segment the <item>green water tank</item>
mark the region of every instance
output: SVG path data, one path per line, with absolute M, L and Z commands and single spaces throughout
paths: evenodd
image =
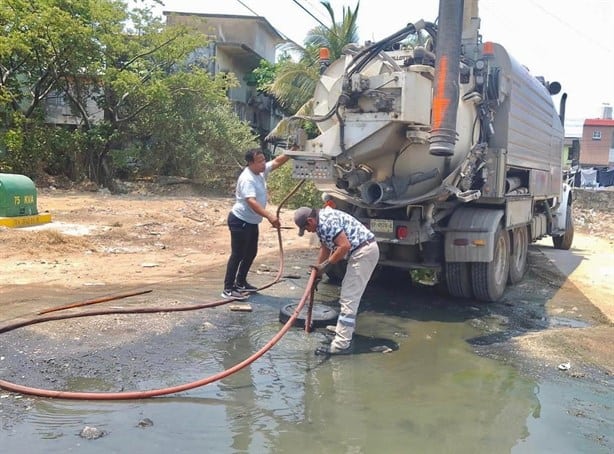
M 32 180 L 24 175 L 0 173 L 0 217 L 11 217 L 37 215 L 37 193 L 36 188 Z

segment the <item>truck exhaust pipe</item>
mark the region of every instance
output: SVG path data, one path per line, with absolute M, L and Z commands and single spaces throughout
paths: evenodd
M 429 153 L 436 156 L 453 156 L 457 137 L 456 126 L 459 92 L 460 59 L 464 3 L 464 0 L 439 0 L 439 16 L 438 37 L 436 47 L 436 58 L 434 92 L 432 107 L 432 126 L 429 139 L 430 144 Z
M 361 197 L 366 203 L 371 205 L 379 203 L 392 198 L 396 195 L 393 187 L 389 184 L 372 181 L 370 181 L 363 184 L 361 188 Z

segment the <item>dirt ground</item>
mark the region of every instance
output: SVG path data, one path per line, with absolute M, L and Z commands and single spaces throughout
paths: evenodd
M 201 196 L 190 185 L 151 186 L 144 184 L 130 186 L 129 194 L 118 196 L 99 191 L 93 192 L 70 190 L 38 189 L 38 212 L 51 211 L 53 223 L 32 229 L 8 229 L 0 227 L 0 301 L 10 303 L 18 302 L 30 287 L 78 290 L 83 288 L 90 295 L 94 288 L 103 296 L 119 289 L 136 288 L 202 272 L 208 267 L 225 264 L 229 251 L 229 237 L 225 222 L 233 198 L 226 196 Z M 528 356 L 551 362 L 570 355 L 582 358 L 610 374 L 614 374 L 614 361 L 611 348 L 614 316 L 614 280 L 612 262 L 614 255 L 614 214 L 576 208 L 576 237 L 572 251 L 579 259 L 547 306 L 552 315 L 583 310 L 581 304 L 592 304 L 603 315 L 592 319 L 591 326 L 572 330 L 567 327 L 559 327 L 533 332 L 514 338 L 515 347 Z M 259 256 L 278 253 L 277 232 L 266 222 L 262 224 Z M 293 230 L 283 230 L 285 251 L 310 247 L 310 238 L 299 238 Z M 545 260 L 533 265 L 537 274 L 559 273 Z M 292 210 L 282 210 L 282 226 L 293 228 Z M 587 303 L 570 301 L 570 287 L 586 296 Z

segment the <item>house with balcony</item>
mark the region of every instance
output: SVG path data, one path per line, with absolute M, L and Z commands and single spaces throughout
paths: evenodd
M 256 87 L 248 83 L 246 76 L 259 66 L 260 60 L 266 60 L 274 64 L 277 47 L 288 42 L 264 17 L 235 15 L 190 13 L 164 11 L 167 25 L 183 25 L 192 27 L 211 37 L 210 45 L 197 51 L 193 58 L 205 63 L 205 66 L 211 74 L 234 73 L 241 86 L 229 90 L 228 95 L 239 118 L 247 122 L 264 138 L 282 117 L 282 113 L 277 109 L 272 98 L 257 91 Z

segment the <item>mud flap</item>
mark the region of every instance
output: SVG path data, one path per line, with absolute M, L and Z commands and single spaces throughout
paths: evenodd
M 473 208 L 463 207 L 457 209 L 452 216 L 445 232 L 445 262 L 492 262 L 494 254 L 494 235 L 504 214 L 503 210 L 497 209 Z

